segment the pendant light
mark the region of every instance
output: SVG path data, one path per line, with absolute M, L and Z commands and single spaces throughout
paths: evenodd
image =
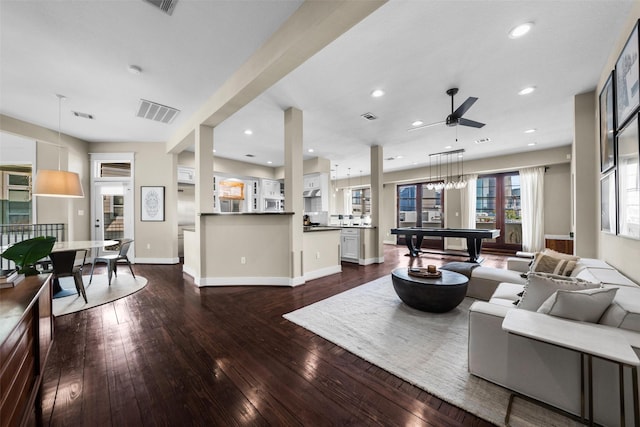
M 33 195 L 37 196 L 58 197 L 80 198 L 85 197 L 78 173 L 60 170 L 61 125 L 61 102 L 66 98 L 62 95 L 57 94 L 59 107 L 58 140 L 58 170 L 38 170 L 34 182 Z
M 460 149 L 451 151 L 431 154 L 429 155 L 430 167 L 430 180 L 431 178 L 431 158 L 435 156 L 437 161 L 438 177 L 443 180 L 435 183 L 431 186 L 427 185 L 427 189 L 434 189 L 439 191 L 444 189 L 448 190 L 453 189 L 461 189 L 466 187 L 467 183 L 464 177 L 464 161 L 463 157 L 464 149 Z M 446 176 L 443 177 L 442 168 L 444 167 Z

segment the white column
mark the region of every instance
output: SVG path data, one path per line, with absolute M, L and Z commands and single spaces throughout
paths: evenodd
M 201 125 L 195 128 L 195 171 L 196 175 L 195 186 L 195 208 L 196 214 L 213 212 L 213 147 L 214 143 L 213 134 L 213 128 L 208 126 Z M 196 229 L 196 244 L 200 250 L 193 249 L 200 255 L 196 273 L 196 280 L 207 277 L 206 264 L 205 260 L 207 259 L 206 246 L 204 223 L 205 217 L 197 216 L 195 221 Z

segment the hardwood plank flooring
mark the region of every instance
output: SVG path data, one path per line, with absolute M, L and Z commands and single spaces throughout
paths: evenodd
M 423 391 L 283 318 L 284 314 L 388 274 L 395 268 L 409 264 L 406 247 L 385 245 L 385 263 L 367 266 L 344 263 L 342 273 L 315 280 L 298 287 L 223 287 L 197 288 L 190 277 L 182 274 L 182 265 L 134 265 L 134 271 L 150 280 L 146 288 L 129 297 L 85 311 L 55 318 L 55 340 L 43 382 L 43 416 L 45 424 L 59 426 L 341 426 L 345 425 L 424 426 L 484 426 L 488 423 Z M 462 259 L 443 255 L 425 254 L 415 260 L 414 266 L 439 265 Z M 484 254 L 484 265 L 502 268 L 506 263 L 505 256 Z

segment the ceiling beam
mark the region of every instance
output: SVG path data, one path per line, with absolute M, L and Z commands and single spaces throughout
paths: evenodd
M 304 62 L 383 5 L 387 0 L 354 1 L 350 0 L 330 0 L 324 1 L 306 0 L 268 40 L 245 62 L 169 140 L 166 147 L 168 153 L 178 153 L 189 147 L 190 138 L 186 137 L 198 126 L 205 125 L 215 127 L 246 105 Z

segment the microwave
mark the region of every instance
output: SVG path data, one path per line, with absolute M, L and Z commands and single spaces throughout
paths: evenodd
M 279 199 L 275 199 L 265 198 L 263 204 L 263 211 L 268 212 L 278 212 L 282 211 L 284 207 L 283 204 L 283 200 Z

